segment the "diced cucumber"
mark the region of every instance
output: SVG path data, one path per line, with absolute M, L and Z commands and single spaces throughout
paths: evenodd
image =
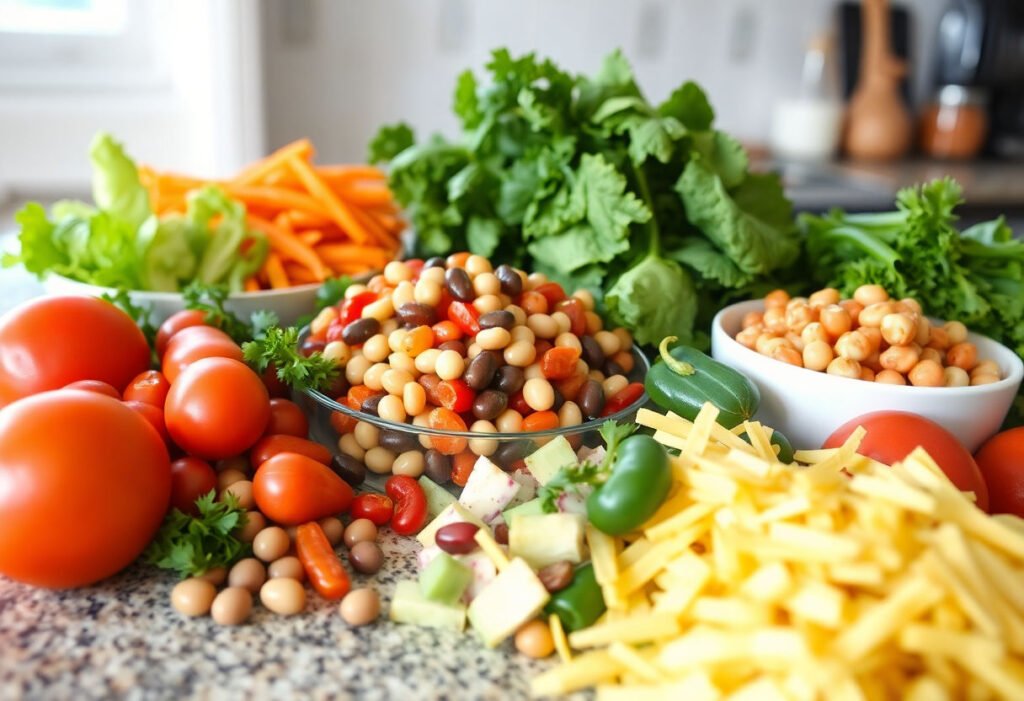
M 520 488 L 519 483 L 513 479 L 510 474 L 503 471 L 486 457 L 480 456 L 476 462 L 460 497 L 458 502 L 468 510 L 489 525 L 500 518 L 502 512 L 515 497 Z
M 529 471 L 541 485 L 547 484 L 562 467 L 579 465 L 575 451 L 564 436 L 558 436 L 524 459 Z
M 524 560 L 516 558 L 486 587 L 473 600 L 468 609 L 468 619 L 487 647 L 495 647 L 541 611 L 551 597 L 535 573 Z
M 447 604 L 454 604 L 460 599 L 472 580 L 473 574 L 470 568 L 447 553 L 441 552 L 421 573 L 419 579 L 421 593 L 428 599 Z
M 586 517 L 580 514 L 558 513 L 545 513 L 530 515 L 516 515 L 512 518 L 509 530 L 509 551 L 511 556 L 521 558 L 534 568 L 539 569 L 553 563 L 567 560 L 573 563 L 580 563 L 584 558 L 585 551 L 584 540 Z
M 488 527 L 483 521 L 463 506 L 457 502 L 453 502 L 446 508 L 416 535 L 416 539 L 425 547 L 430 547 L 436 545 L 435 534 L 441 527 L 450 523 L 461 522 L 473 523 L 482 528 Z
M 511 525 L 512 519 L 515 515 L 535 515 L 544 513 L 541 500 L 536 498 L 508 509 L 502 514 L 504 520 L 507 525 Z
M 428 517 L 433 519 L 448 506 L 456 501 L 456 497 L 444 488 L 433 481 L 425 475 L 419 477 L 418 482 L 424 491 L 427 503 Z
M 421 592 L 419 583 L 414 580 L 401 580 L 396 585 L 395 592 L 389 608 L 389 616 L 392 621 L 429 627 L 444 628 L 460 631 L 464 630 L 466 619 L 466 607 L 461 604 L 446 604 L 428 599 Z

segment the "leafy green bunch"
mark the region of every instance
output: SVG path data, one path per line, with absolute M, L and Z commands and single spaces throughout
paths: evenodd
M 437 136 L 418 144 L 407 124 L 384 127 L 370 144 L 370 161 L 390 161 L 390 186 L 412 220 L 421 254 L 436 255 L 463 249 L 545 273 L 572 288 L 589 287 L 603 302 L 613 321 L 629 327 L 640 342 L 651 345 L 672 334 L 693 342 L 696 325 L 704 326 L 721 303 L 766 288 L 768 276 L 792 264 L 799 250 L 791 209 L 776 176 L 750 173 L 747 154 L 735 139 L 713 128 L 714 113 L 702 89 L 687 81 L 657 106 L 645 99 L 624 56 L 612 52 L 593 76 L 574 76 L 530 53 L 517 58 L 500 48 L 487 66 L 491 79 L 482 85 L 469 70 L 459 75 L 453 109 L 461 124 L 462 136 L 453 142 Z

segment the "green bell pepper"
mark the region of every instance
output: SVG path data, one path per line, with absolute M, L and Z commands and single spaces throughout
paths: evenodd
M 611 535 L 620 535 L 636 529 L 652 516 L 666 498 L 672 483 L 672 476 L 667 453 L 663 446 L 647 435 L 633 435 L 623 441 L 618 445 L 609 477 L 589 495 L 586 502 L 587 516 L 591 523 L 600 530 Z
M 588 562 L 576 569 L 572 581 L 566 588 L 554 593 L 545 608 L 545 613 L 558 615 L 564 628 L 571 632 L 589 627 L 605 612 L 606 608 L 601 589 L 596 580 L 592 563 Z

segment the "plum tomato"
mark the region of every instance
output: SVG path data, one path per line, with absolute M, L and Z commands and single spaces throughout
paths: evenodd
M 185 328 L 206 325 L 206 313 L 199 310 L 183 310 L 173 314 L 160 324 L 154 343 L 157 357 L 163 357 L 170 339 L 177 333 Z
M 268 434 L 261 438 L 252 448 L 250 452 L 250 462 L 254 468 L 258 468 L 263 462 L 280 453 L 298 453 L 315 460 L 325 465 L 330 465 L 332 458 L 331 452 L 324 446 L 308 439 L 287 434 Z
M 363 518 L 370 520 L 377 526 L 384 526 L 391 520 L 394 508 L 393 500 L 386 495 L 374 493 L 365 493 L 356 496 L 353 500 L 350 509 L 350 515 L 353 520 Z
M 169 382 L 173 385 L 180 373 L 190 364 L 200 359 L 214 357 L 228 358 L 242 362 L 243 356 L 241 348 L 224 332 L 212 327 L 204 326 L 196 326 L 181 330 L 171 339 L 162 358 L 162 371 Z
M 162 410 L 171 384 L 161 372 L 154 370 L 147 370 L 134 377 L 124 390 L 123 399 L 143 402 L 154 406 Z
M 309 431 L 309 425 L 308 420 L 301 408 L 295 403 L 287 399 L 281 398 L 271 398 L 270 403 L 271 416 L 266 431 L 266 435 L 283 434 L 291 435 L 306 439 Z
M 171 499 L 170 506 L 193 515 L 198 515 L 198 510 L 195 503 L 196 499 L 217 488 L 217 474 L 207 461 L 191 456 L 186 456 L 173 461 L 170 466 L 171 474 Z
M 277 523 L 286 526 L 302 524 L 329 516 L 335 516 L 349 508 L 353 498 L 353 490 L 346 482 L 328 467 L 304 455 L 293 453 L 279 453 L 259 466 L 253 478 L 253 493 L 256 504 L 262 514 Z
M 991 513 L 1008 513 L 1024 518 L 1024 427 L 1018 427 L 1000 433 L 989 439 L 974 456 L 987 486 Z

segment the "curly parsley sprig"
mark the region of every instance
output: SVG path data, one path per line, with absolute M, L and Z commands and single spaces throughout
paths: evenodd
M 224 307 L 230 293 L 226 287 L 215 285 L 206 285 L 193 280 L 182 292 L 186 309 L 201 311 L 205 313 L 205 323 L 226 332 L 236 343 L 241 344 L 252 339 L 261 337 L 269 327 L 277 325 L 280 321 L 274 312 L 266 310 L 257 311 L 252 314 L 248 323 Z
M 246 513 L 234 495 L 226 493 L 222 501 L 215 501 L 216 491 L 212 490 L 195 501 L 200 515 L 193 516 L 176 509 L 167 514 L 160 529 L 143 554 L 144 561 L 163 569 L 174 570 L 181 577 L 198 576 L 216 567 L 231 565 L 247 552 L 248 546 L 234 535 L 246 522 Z
M 337 363 L 317 352 L 305 357 L 298 350 L 298 331 L 295 327 L 283 328 L 273 326 L 265 330 L 263 336 L 242 345 L 244 359 L 260 373 L 273 365 L 280 380 L 295 390 L 320 390 L 330 386 L 341 370 Z

